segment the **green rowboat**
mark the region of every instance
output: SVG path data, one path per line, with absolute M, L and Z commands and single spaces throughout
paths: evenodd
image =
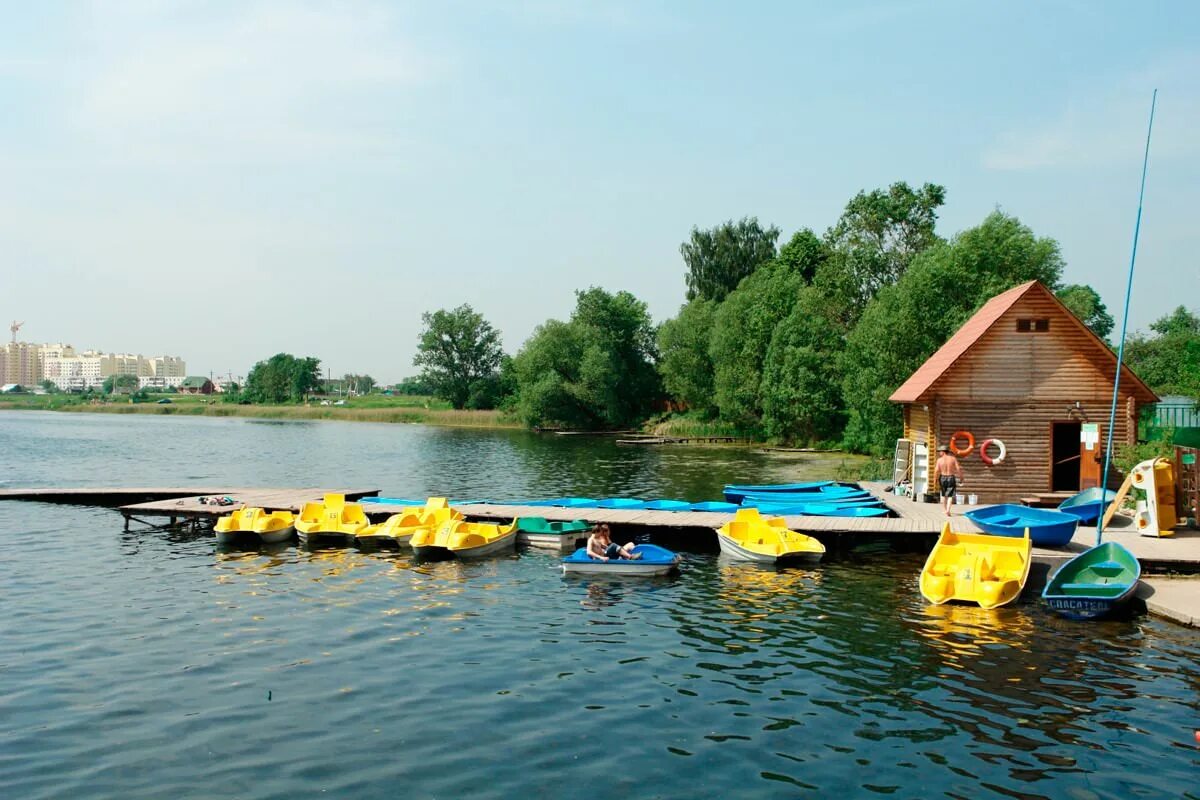
M 1095 619 L 1112 613 L 1128 603 L 1135 591 L 1140 578 L 1141 568 L 1136 558 L 1122 545 L 1111 542 L 1105 542 L 1084 552 L 1064 564 L 1052 577 L 1043 592 L 1043 598 L 1055 611 L 1068 618 L 1079 620 Z

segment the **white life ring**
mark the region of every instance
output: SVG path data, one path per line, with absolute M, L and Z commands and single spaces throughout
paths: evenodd
M 1007 453 L 1006 446 L 1000 439 L 990 438 L 983 441 L 979 448 L 980 459 L 987 465 L 1000 464 L 1005 460 Z M 988 445 L 995 445 L 998 449 L 998 453 L 994 458 L 989 456 L 987 452 Z

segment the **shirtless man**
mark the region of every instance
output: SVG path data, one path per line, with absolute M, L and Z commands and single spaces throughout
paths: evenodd
M 958 482 L 962 480 L 962 470 L 958 459 L 950 453 L 947 446 L 942 446 L 939 450 L 939 455 L 935 467 L 940 493 L 942 505 L 945 513 L 949 516 L 955 499 Z
M 601 523 L 595 527 L 593 533 L 589 536 L 587 544 L 587 556 L 606 562 L 612 559 L 635 559 L 632 543 L 622 546 L 616 544 L 612 542 L 608 525 Z

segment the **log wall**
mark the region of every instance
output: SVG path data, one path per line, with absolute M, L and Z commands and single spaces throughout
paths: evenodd
M 1069 318 L 1051 296 L 1033 291 L 1019 300 L 928 389 L 919 403 L 905 404 L 905 437 L 919 441 L 926 418 L 925 439 L 930 443 L 931 463 L 940 444 L 945 444 L 956 430 L 972 432 L 977 446 L 969 456 L 960 459 L 964 473 L 964 492 L 977 494 L 981 503 L 1013 502 L 1027 496 L 1051 491 L 1052 422 L 1099 423 L 1101 438 L 1095 453 L 1103 461 L 1116 361 L 1101 351 L 1096 341 Z M 1144 388 L 1123 376 L 1114 444 L 1135 442 L 1138 407 L 1151 399 Z M 988 438 L 1002 439 L 1008 451 L 1004 464 L 988 466 L 979 457 L 978 445 Z M 1049 320 L 1048 331 L 1018 330 L 1019 319 Z M 1110 486 L 1118 486 L 1123 476 L 1110 469 Z

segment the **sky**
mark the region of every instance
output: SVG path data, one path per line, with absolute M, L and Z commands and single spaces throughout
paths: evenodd
M 319 358 L 332 374 L 367 373 L 387 383 L 410 375 L 423 312 L 469 304 L 501 331 L 506 352 L 515 353 L 543 320 L 569 317 L 579 289 L 627 290 L 645 302 L 656 322 L 675 316 L 686 291 L 679 247 L 692 230 L 751 215 L 782 229 L 781 243 L 803 226 L 823 233 L 854 194 L 901 180 L 947 187 L 937 230 L 949 238 L 999 208 L 1062 244 L 1066 281 L 1093 285 L 1120 326 L 1152 90 L 1159 90 L 1129 326 L 1141 330 L 1179 304 L 1200 310 L 1200 6 L 1190 2 L 708 2 L 526 0 L 408 2 L 31 2 L 0 0 L 0 319 L 23 321 L 22 340 L 185 358 L 191 374 L 239 375 L 278 351 Z

